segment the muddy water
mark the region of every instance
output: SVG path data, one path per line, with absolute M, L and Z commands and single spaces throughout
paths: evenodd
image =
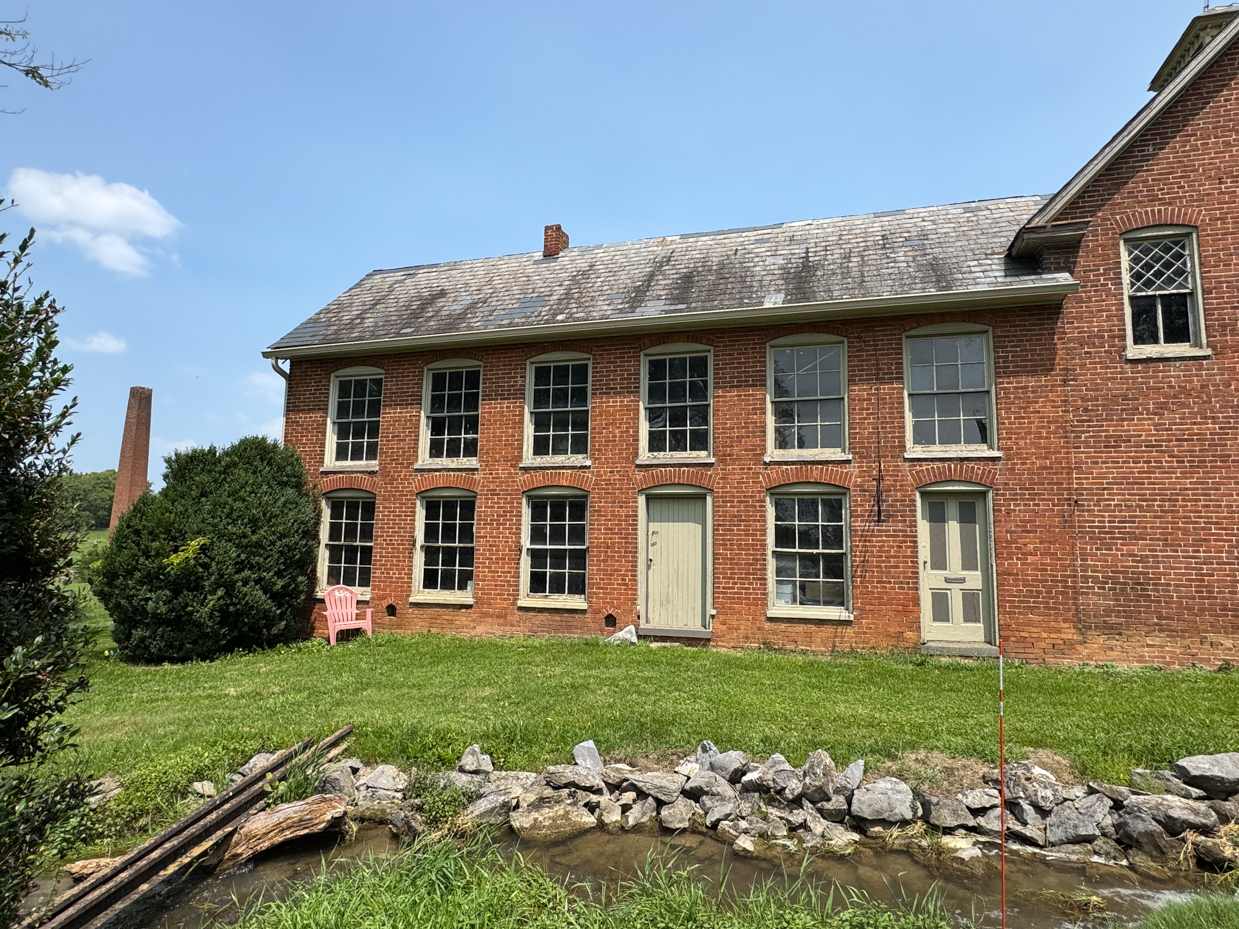
M 652 855 L 674 855 L 674 867 L 693 866 L 701 880 L 716 891 L 723 876 L 730 892 L 741 892 L 766 881 L 791 882 L 800 876 L 802 860 L 790 856 L 780 861 L 738 858 L 727 845 L 707 835 L 604 834 L 596 831 L 557 844 L 525 845 L 508 831 L 500 837 L 506 851 L 518 853 L 578 888 L 579 893 L 637 875 Z M 215 920 L 227 924 L 236 920 L 239 904 L 286 897 L 292 887 L 328 869 L 342 869 L 357 860 L 397 850 L 386 827 L 365 827 L 348 844 L 308 840 L 290 844 L 260 858 L 254 866 L 242 872 L 210 877 L 184 893 L 167 909 L 142 921 L 146 929 L 200 929 Z M 1129 925 L 1166 899 L 1196 889 L 1190 882 L 1156 883 L 1137 877 L 1126 869 L 1092 863 L 1057 861 L 1011 854 L 1007 857 L 1008 923 L 1025 929 L 1064 929 L 1084 923 L 1082 915 L 1062 901 L 1083 892 L 1102 898 L 1108 918 L 1118 917 L 1117 925 Z M 896 904 L 937 891 L 951 912 L 985 927 L 998 925 L 999 891 L 996 849 L 989 850 L 979 870 L 970 872 L 920 861 L 910 853 L 864 844 L 849 857 L 816 857 L 807 863 L 803 880 L 855 887 L 875 900 Z

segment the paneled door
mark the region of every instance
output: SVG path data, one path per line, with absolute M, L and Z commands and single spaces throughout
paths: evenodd
M 927 642 L 993 644 L 992 567 L 986 496 L 981 494 L 923 493 L 920 502 L 921 509 L 919 534 L 922 620 L 922 639 Z
M 661 629 L 701 630 L 707 628 L 707 589 L 706 545 L 708 536 L 706 498 L 702 496 L 649 494 L 646 498 L 647 511 L 645 548 L 646 562 L 646 603 L 642 618 L 643 625 Z

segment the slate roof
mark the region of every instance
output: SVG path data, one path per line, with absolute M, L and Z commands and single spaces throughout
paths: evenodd
M 555 258 L 543 258 L 541 252 L 375 271 L 272 345 L 264 355 L 284 357 L 336 345 L 393 341 L 468 333 L 502 334 L 505 330 L 675 316 L 743 308 L 1004 289 L 1035 284 L 1071 284 L 1067 273 L 1044 274 L 1006 257 L 1007 247 L 1021 227 L 1049 198 L 1034 196 L 992 200 L 570 248 Z

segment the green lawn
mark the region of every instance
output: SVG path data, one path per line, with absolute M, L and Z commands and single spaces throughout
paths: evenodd
M 448 763 L 475 740 L 504 768 L 529 768 L 569 760 L 572 744 L 592 737 L 606 756 L 630 757 L 668 749 L 689 750 L 702 738 L 760 755 L 781 751 L 797 764 L 813 749 L 825 746 L 841 764 L 863 755 L 871 765 L 916 749 L 936 749 L 953 756 L 997 759 L 996 663 L 863 654 L 827 658 L 787 652 L 605 646 L 596 641 L 522 638 L 469 639 L 430 635 L 380 635 L 330 647 L 319 639 L 265 652 L 182 666 L 135 667 L 102 655 L 113 647 L 106 637 L 97 644 L 90 659 L 91 691 L 69 716 L 81 729 L 81 747 L 91 772 L 127 774 L 157 757 L 181 756 L 198 769 L 354 724 L 353 751 L 364 758 L 404 763 Z M 1239 673 L 1024 666 L 1007 668 L 1007 741 L 1017 756 L 1024 747 L 1048 748 L 1070 759 L 1082 774 L 1125 783 L 1132 766 L 1164 767 L 1186 754 L 1239 750 Z M 91 622 L 106 636 L 107 615 L 96 605 Z

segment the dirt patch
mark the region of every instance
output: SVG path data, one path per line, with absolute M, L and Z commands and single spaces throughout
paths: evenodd
M 996 774 L 994 766 L 974 758 L 956 758 L 937 751 L 924 750 L 906 754 L 875 769 L 866 771 L 865 784 L 883 777 L 892 776 L 900 778 L 915 790 L 920 790 L 930 794 L 952 796 L 961 791 L 989 786 L 985 778 L 987 774 Z
M 637 768 L 643 772 L 661 771 L 665 772 L 672 771 L 687 757 L 695 754 L 694 750 L 672 749 L 665 749 L 657 752 L 644 754 L 636 756 L 628 755 L 613 755 L 604 756 L 603 760 L 605 764 L 622 763 Z
M 1072 785 L 1081 783 L 1080 776 L 1069 760 L 1049 750 L 1043 749 L 1029 749 L 1026 759 L 1052 773 L 1060 783 Z

